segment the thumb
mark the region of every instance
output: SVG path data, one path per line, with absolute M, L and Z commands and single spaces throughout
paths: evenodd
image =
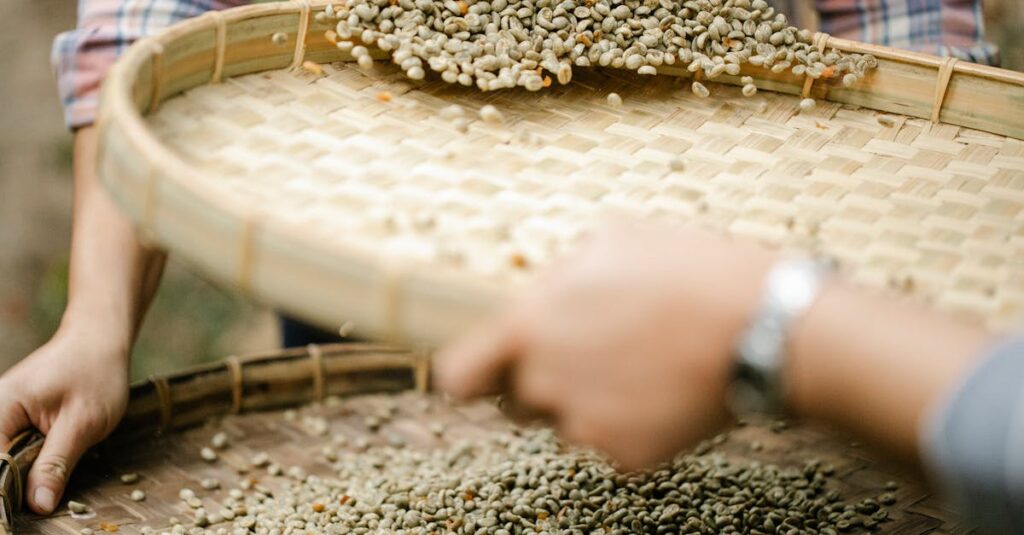
M 70 473 L 86 449 L 89 445 L 85 439 L 85 422 L 64 412 L 58 418 L 46 436 L 41 452 L 31 468 L 28 479 L 28 504 L 34 512 L 45 515 L 53 512 L 62 496 Z
M 518 352 L 522 342 L 510 320 L 491 322 L 440 351 L 436 358 L 435 375 L 440 388 L 457 398 L 464 399 L 482 395 L 499 393 L 504 387 L 505 375 L 508 367 Z

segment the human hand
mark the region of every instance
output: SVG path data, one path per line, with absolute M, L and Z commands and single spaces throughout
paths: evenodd
M 4 447 L 21 431 L 34 427 L 46 436 L 43 447 L 29 474 L 26 501 L 33 511 L 40 514 L 49 514 L 56 508 L 71 472 L 85 451 L 110 433 L 124 414 L 128 399 L 127 348 L 109 341 L 100 329 L 76 329 L 64 327 L 49 341 L 0 377 L 0 447 Z
M 438 354 L 437 378 L 441 387 L 460 399 L 507 389 L 513 403 L 552 417 L 565 439 L 603 450 L 625 469 L 637 469 L 668 458 L 710 434 L 726 420 L 725 400 L 733 343 L 760 299 L 761 283 L 775 257 L 772 253 L 711 234 L 692 230 L 644 230 L 631 228 L 608 230 L 590 239 L 577 253 L 555 267 L 504 314 Z

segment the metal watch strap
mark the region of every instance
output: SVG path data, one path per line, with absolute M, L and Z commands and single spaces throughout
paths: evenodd
M 772 267 L 765 279 L 761 301 L 745 331 L 738 338 L 735 350 L 735 364 L 730 395 L 731 410 L 736 414 L 752 413 L 778 413 L 784 409 L 782 382 L 782 371 L 786 347 L 792 323 L 804 313 L 816 299 L 824 276 L 828 270 L 825 264 L 810 258 L 783 258 Z

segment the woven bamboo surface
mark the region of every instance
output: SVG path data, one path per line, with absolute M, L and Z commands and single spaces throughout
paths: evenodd
M 711 84 L 713 97 L 702 101 L 688 92 L 689 72 L 663 67 L 655 78 L 607 70 L 577 71 L 571 84 L 535 93 L 514 90 L 486 93 L 448 86 L 430 77 L 422 83 L 409 82 L 382 61 L 369 74 L 339 61 L 352 59 L 326 40 L 314 16 L 325 2 L 249 6 L 185 22 L 130 49 L 106 81 L 100 122 L 100 177 L 152 241 L 168 248 L 217 279 L 302 318 L 332 329 L 351 320 L 359 333 L 435 343 L 450 336 L 504 298 L 587 229 L 611 217 L 628 216 L 672 224 L 697 223 L 737 235 L 834 256 L 852 278 L 874 288 L 909 295 L 944 309 L 983 319 L 994 329 L 1018 325 L 1024 310 L 1024 74 L 818 36 L 819 47 L 875 54 L 880 66 L 854 88 L 744 67 L 763 91 L 747 100 L 725 85 Z M 439 112 L 452 103 L 461 104 L 471 119 L 483 104 L 494 104 L 505 117 L 501 126 L 473 120 L 465 134 Z M 817 97 L 817 109 L 800 114 L 793 93 Z M 323 77 L 299 68 L 305 60 L 325 63 Z M 604 97 L 613 90 L 624 96 L 621 108 L 611 108 Z M 274 45 L 270 37 L 278 31 L 287 35 L 285 46 Z M 682 159 L 684 170 L 671 170 L 672 158 Z M 733 85 L 739 77 L 718 78 Z
M 887 116 L 896 124 L 883 127 L 874 111 L 823 101 L 811 112 L 800 113 L 797 97 L 768 92 L 748 100 L 734 87 L 713 85 L 714 99 L 701 99 L 691 93 L 688 80 L 610 72 L 581 73 L 572 84 L 538 95 L 513 92 L 482 93 L 440 82 L 410 84 L 396 67 L 381 66 L 372 74 L 341 63 L 325 68 L 325 77 L 277 71 L 230 79 L 223 84 L 197 88 L 164 104 L 148 121 L 157 136 L 192 165 L 208 170 L 213 194 L 236 198 L 266 215 L 263 224 L 305 234 L 327 248 L 348 247 L 397 265 L 435 264 L 485 278 L 518 282 L 568 249 L 581 232 L 610 219 L 630 217 L 669 223 L 692 222 L 770 243 L 807 249 L 835 257 L 859 283 L 911 293 L 942 308 L 990 318 L 992 325 L 1010 325 L 1022 318 L 1024 303 L 1024 142 L 901 116 Z M 473 122 L 465 134 L 441 111 L 458 101 Z M 478 118 L 479 107 L 494 104 L 505 116 L 504 124 L 488 124 Z M 610 107 L 604 98 L 612 89 L 624 97 L 622 107 Z M 684 170 L 672 170 L 671 159 L 681 158 Z
M 353 397 L 327 397 L 324 403 L 304 406 L 297 411 L 273 410 L 212 418 L 205 425 L 155 436 L 124 435 L 98 448 L 76 470 L 68 494 L 69 498 L 86 504 L 91 510 L 83 515 L 71 515 L 65 508 L 46 520 L 27 514 L 18 515 L 14 532 L 72 535 L 87 527 L 98 531 L 116 529 L 121 533 L 138 533 L 143 526 L 169 530 L 172 516 L 187 525 L 193 511 L 178 498 L 180 488 L 195 489 L 209 511 L 220 511 L 219 502 L 245 479 L 253 479 L 273 492 L 291 483 L 287 476 L 269 476 L 264 469 L 252 468 L 250 461 L 257 453 L 265 452 L 282 467 L 300 466 L 310 474 L 331 475 L 332 467 L 319 453 L 323 445 L 334 444 L 338 435 L 346 437 L 346 445 L 337 448 L 339 455 L 358 455 L 356 437 L 366 437 L 371 447 L 386 443 L 385 437 L 398 433 L 412 448 L 435 448 L 460 440 L 472 440 L 512 425 L 491 402 L 453 406 L 433 395 L 411 392 L 396 394 L 364 394 Z M 735 462 L 761 461 L 786 466 L 801 466 L 811 458 L 836 467 L 835 489 L 840 491 L 846 503 L 886 493 L 886 483 L 895 480 L 897 502 L 887 508 L 893 521 L 882 524 L 879 533 L 908 534 L 942 533 L 957 534 L 970 532 L 921 485 L 914 475 L 875 460 L 860 446 L 826 430 L 798 425 L 776 432 L 766 425 L 748 425 L 730 430 L 728 441 L 712 450 Z M 231 444 L 214 464 L 200 460 L 199 451 L 219 430 L 227 433 Z M 367 430 L 363 416 L 380 413 L 385 406 L 397 406 L 396 416 L 375 433 Z M 326 433 L 312 432 L 305 423 L 307 416 L 326 417 L 330 427 Z M 294 354 L 290 364 L 303 373 L 309 370 L 305 356 Z M 202 490 L 201 479 L 218 478 L 222 488 L 211 491 Z M 135 485 L 122 484 L 120 474 L 137 473 L 142 477 Z M 438 439 L 428 429 L 432 423 L 443 423 L 446 435 Z M 137 488 L 147 492 L 146 501 L 134 502 L 128 495 Z M 760 451 L 752 451 L 751 443 L 760 442 Z

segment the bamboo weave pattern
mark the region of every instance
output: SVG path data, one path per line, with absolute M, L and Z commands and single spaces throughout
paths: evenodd
M 813 111 L 800 113 L 797 98 L 766 92 L 747 100 L 734 88 L 712 84 L 713 98 L 700 100 L 689 91 L 688 81 L 607 71 L 581 71 L 570 85 L 535 94 L 511 90 L 485 94 L 435 81 L 416 83 L 405 79 L 393 66 L 378 64 L 371 74 L 338 62 L 324 67 L 325 76 L 279 70 L 229 79 L 222 84 L 199 87 L 166 102 L 148 120 L 159 138 L 191 164 L 210 172 L 206 179 L 217 191 L 246 200 L 261 217 L 257 224 L 289 226 L 324 242 L 359 248 L 397 265 L 407 261 L 441 264 L 477 275 L 518 283 L 571 246 L 582 233 L 605 220 L 623 216 L 671 223 L 692 222 L 770 243 L 828 254 L 859 283 L 912 295 L 944 309 L 986 318 L 992 328 L 1019 324 L 1024 306 L 1024 141 L 955 126 L 889 114 L 882 125 L 875 111 L 820 100 Z M 482 121 L 476 112 L 487 103 L 498 107 L 505 119 L 500 125 Z M 469 132 L 459 132 L 459 120 L 443 117 L 454 101 L 463 107 Z M 623 96 L 621 108 L 605 104 L 610 90 Z M 674 171 L 671 161 L 678 156 L 686 168 Z

